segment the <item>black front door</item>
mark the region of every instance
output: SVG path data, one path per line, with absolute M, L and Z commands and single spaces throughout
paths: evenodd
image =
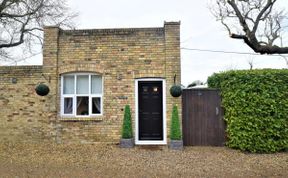
M 162 85 L 162 81 L 139 81 L 138 86 L 138 97 L 139 119 L 139 140 L 163 140 L 163 106 Z

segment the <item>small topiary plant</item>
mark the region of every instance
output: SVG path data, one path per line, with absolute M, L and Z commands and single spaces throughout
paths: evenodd
M 124 117 L 122 129 L 122 138 L 125 139 L 129 139 L 133 137 L 132 128 L 131 116 L 130 107 L 131 106 L 127 105 L 125 106 Z
M 173 140 L 182 140 L 182 135 L 180 127 L 179 117 L 178 113 L 178 109 L 176 105 L 173 106 L 172 117 L 171 122 L 170 135 L 170 139 Z

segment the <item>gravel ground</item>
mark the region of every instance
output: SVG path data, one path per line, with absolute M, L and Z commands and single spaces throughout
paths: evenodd
M 166 147 L 136 147 L 132 149 L 122 149 L 117 146 L 112 144 L 77 145 L 61 145 L 42 143 L 44 144 L 20 143 L 22 144 L 0 143 L 0 177 L 20 177 L 18 178 L 27 177 L 93 177 L 138 177 L 142 178 L 151 177 L 239 177 L 288 177 L 288 153 L 266 154 L 255 154 L 245 153 L 227 148 L 223 147 L 187 147 L 182 151 L 176 151 L 170 150 Z

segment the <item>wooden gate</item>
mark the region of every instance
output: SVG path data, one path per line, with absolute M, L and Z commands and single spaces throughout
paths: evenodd
M 223 118 L 223 111 L 221 108 L 221 102 L 220 91 L 215 89 L 184 89 L 182 96 L 182 117 L 183 139 L 184 145 L 188 146 L 192 145 L 209 146 L 223 146 L 225 142 L 225 126 Z

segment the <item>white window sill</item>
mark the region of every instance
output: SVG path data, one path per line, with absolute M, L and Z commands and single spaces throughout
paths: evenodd
M 101 121 L 103 120 L 103 116 L 99 116 L 87 117 L 63 117 L 63 116 L 58 120 L 63 121 Z

